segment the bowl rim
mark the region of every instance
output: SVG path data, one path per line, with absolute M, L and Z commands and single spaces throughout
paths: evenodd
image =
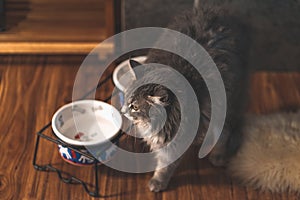
M 128 64 L 129 60 L 130 59 L 126 59 L 126 60 L 117 65 L 117 66 L 114 70 L 112 76 L 113 82 L 118 89 L 122 92 L 126 91 L 125 90 L 125 88 L 118 80 L 117 75 L 121 69 L 122 68 Z M 139 62 L 144 62 L 147 58 L 147 56 L 145 55 L 141 56 L 140 56 L 129 58 L 132 59 L 133 59 Z
M 103 141 L 99 142 L 95 141 L 85 141 L 75 140 L 68 137 L 67 137 L 58 130 L 55 124 L 55 121 L 60 113 L 67 108 L 71 107 L 74 105 L 87 104 L 96 103 L 104 105 L 112 108 L 117 115 L 118 119 L 119 117 L 120 124 L 118 124 L 116 133 L 112 134 L 109 138 L 106 139 L 110 140 L 117 136 L 119 133 L 121 129 L 123 121 L 120 112 L 113 106 L 105 102 L 97 100 L 78 100 L 64 105 L 57 110 L 54 114 L 52 118 L 51 123 L 52 129 L 55 135 L 61 140 L 66 143 L 70 145 L 81 146 L 90 146 L 102 144 L 109 142 L 107 141 Z

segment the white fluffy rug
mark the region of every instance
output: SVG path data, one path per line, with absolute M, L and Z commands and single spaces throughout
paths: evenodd
M 264 190 L 270 190 L 274 192 L 291 191 L 300 192 L 300 112 L 296 113 L 280 113 L 263 116 L 251 116 L 247 117 L 245 126 L 243 130 L 243 141 L 237 154 L 231 160 L 228 167 L 230 175 L 236 178 L 244 184 L 250 186 Z

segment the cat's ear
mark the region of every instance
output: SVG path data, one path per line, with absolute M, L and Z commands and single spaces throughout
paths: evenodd
M 134 60 L 130 59 L 129 60 L 129 65 L 130 71 L 134 77 L 134 80 L 137 80 L 137 75 L 134 69 L 135 68 L 138 66 L 142 65 L 142 64 Z
M 131 68 L 133 69 L 138 66 L 141 65 L 142 65 L 142 64 L 132 59 L 129 59 L 129 63 Z
M 150 96 L 149 94 L 148 99 L 149 100 L 153 103 L 158 105 L 165 106 L 169 105 L 169 96 L 167 92 L 164 93 L 158 96 Z

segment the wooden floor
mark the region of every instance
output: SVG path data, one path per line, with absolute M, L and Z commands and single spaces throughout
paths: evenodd
M 0 159 L 0 199 L 70 199 L 74 200 L 91 199 L 80 185 L 69 185 L 60 181 L 55 173 L 38 172 L 33 168 L 32 163 L 36 133 L 39 129 L 49 122 L 56 109 L 71 100 L 73 83 L 78 68 L 84 57 L 25 56 L 0 56 L 0 111 L 1 115 L 0 126 L 0 150 L 1 154 Z M 191 149 L 190 156 L 185 158 L 183 162 L 172 179 L 168 190 L 161 193 L 151 193 L 146 186 L 151 174 L 130 174 L 117 171 L 104 166 L 100 166 L 99 179 L 101 187 L 100 193 L 109 197 L 106 199 L 156 199 L 160 200 L 179 199 L 201 199 L 206 200 L 223 199 L 241 200 L 245 199 L 254 200 L 295 200 L 300 198 L 295 194 L 272 194 L 268 192 L 261 192 L 240 186 L 230 179 L 226 174 L 224 169 L 212 167 L 206 159 L 198 160 L 197 155 L 198 149 Z M 256 113 L 266 113 L 282 109 L 292 109 L 300 107 L 300 73 L 274 73 L 258 72 L 252 78 L 251 97 L 249 111 Z M 90 167 L 76 167 L 66 163 L 60 158 L 56 146 L 42 140 L 38 157 L 38 164 L 45 164 L 49 163 L 67 172 L 74 174 L 90 183 L 93 183 L 93 175 Z M 98 98 L 104 98 L 108 95 L 106 89 L 98 94 Z

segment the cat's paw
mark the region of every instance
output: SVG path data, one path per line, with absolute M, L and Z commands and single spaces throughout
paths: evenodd
M 209 161 L 215 166 L 219 166 L 217 167 L 224 166 L 227 164 L 227 160 L 228 162 L 227 156 L 226 156 L 223 154 L 213 153 L 209 155 Z
M 165 190 L 167 187 L 167 183 L 165 183 L 155 179 L 156 178 L 153 178 L 149 181 L 148 186 L 150 190 L 150 191 L 155 192 L 159 192 Z

